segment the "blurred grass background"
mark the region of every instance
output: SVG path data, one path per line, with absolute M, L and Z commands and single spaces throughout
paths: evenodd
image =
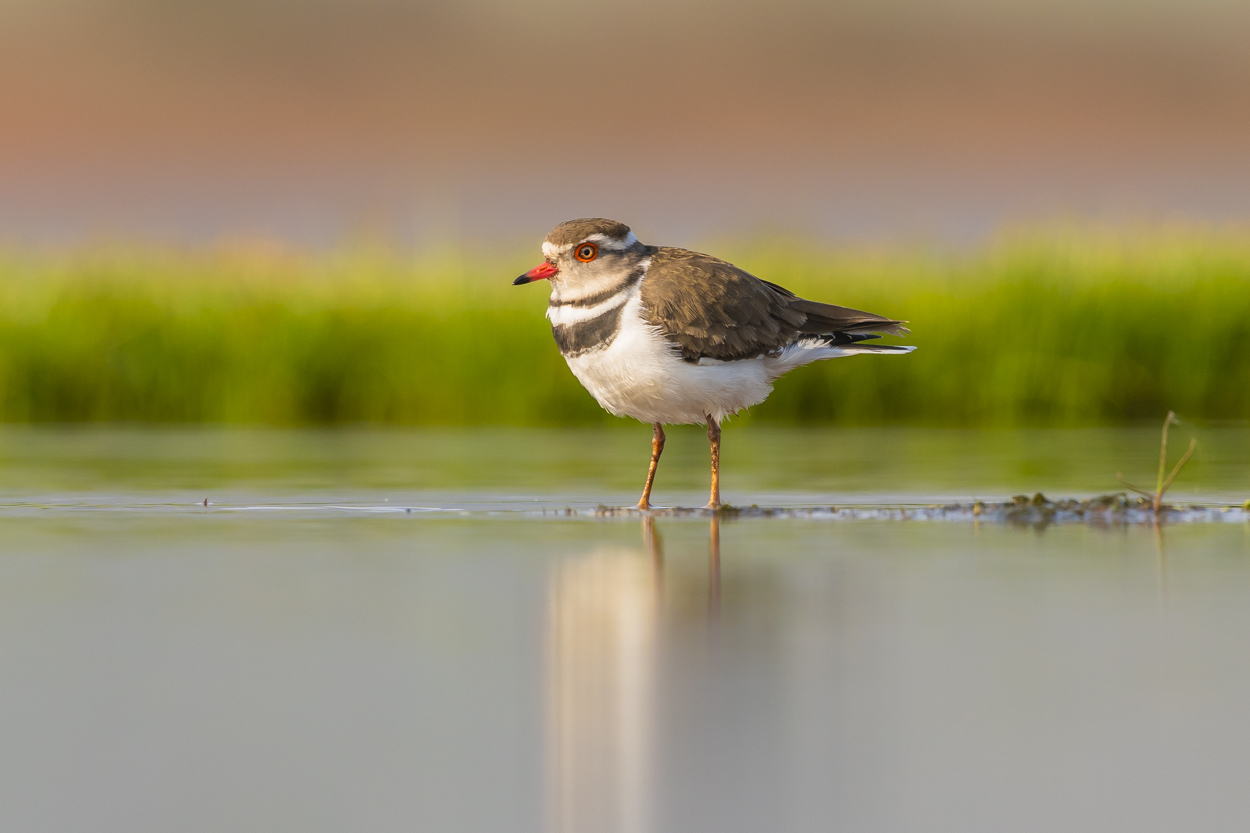
M 513 288 L 509 280 L 539 259 L 528 249 L 508 255 L 405 258 L 385 249 L 362 246 L 332 254 L 304 255 L 258 247 L 197 251 L 96 247 L 55 254 L 10 249 L 0 254 L 0 422 L 209 422 L 302 425 L 353 423 L 448 426 L 489 424 L 535 426 L 616 424 L 575 381 L 556 350 L 545 318 L 546 286 Z M 1059 232 L 1004 238 L 968 254 L 937 254 L 920 249 L 834 250 L 778 239 L 704 246 L 746 269 L 806 296 L 911 320 L 916 353 L 906 357 L 858 357 L 805 367 L 779 380 L 774 395 L 747 418 L 771 424 L 906 425 L 979 427 L 1113 425 L 1159 419 L 1169 408 L 1198 421 L 1250 417 L 1250 241 L 1242 234 L 1158 229 L 1136 233 Z

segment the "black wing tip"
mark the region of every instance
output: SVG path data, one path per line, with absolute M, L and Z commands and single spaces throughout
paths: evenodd
M 825 334 L 816 337 L 817 342 L 832 346 L 847 345 L 881 338 L 881 334 L 871 333 L 837 332 Z
M 841 346 L 879 339 L 886 335 L 905 335 L 910 331 L 905 328 L 900 328 L 887 332 L 874 332 L 842 331 L 806 337 L 815 339 L 830 346 Z M 883 344 L 880 349 L 888 349 Z

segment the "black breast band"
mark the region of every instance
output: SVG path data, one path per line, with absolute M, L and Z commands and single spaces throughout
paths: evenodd
M 554 337 L 562 354 L 569 358 L 609 346 L 619 332 L 622 309 L 627 304 L 621 304 L 594 318 L 573 324 L 563 325 L 553 325 L 552 329 Z

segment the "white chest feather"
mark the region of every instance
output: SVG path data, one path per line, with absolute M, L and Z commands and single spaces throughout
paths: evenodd
M 646 422 L 675 423 L 703 423 L 709 415 L 719 421 L 728 415 L 763 401 L 771 391 L 771 380 L 766 358 L 727 362 L 702 360 L 698 365 L 683 361 L 675 347 L 643 319 L 640 299 L 634 291 L 621 308 L 619 330 L 606 347 L 566 358 L 571 371 L 603 407 L 614 415 L 631 417 Z

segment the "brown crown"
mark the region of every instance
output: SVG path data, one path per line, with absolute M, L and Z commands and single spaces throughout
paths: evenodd
M 608 219 L 598 218 L 584 218 L 564 222 L 555 227 L 547 236 L 546 242 L 556 245 L 575 244 L 594 234 L 602 234 L 610 238 L 623 239 L 631 231 L 628 226 L 620 222 Z

